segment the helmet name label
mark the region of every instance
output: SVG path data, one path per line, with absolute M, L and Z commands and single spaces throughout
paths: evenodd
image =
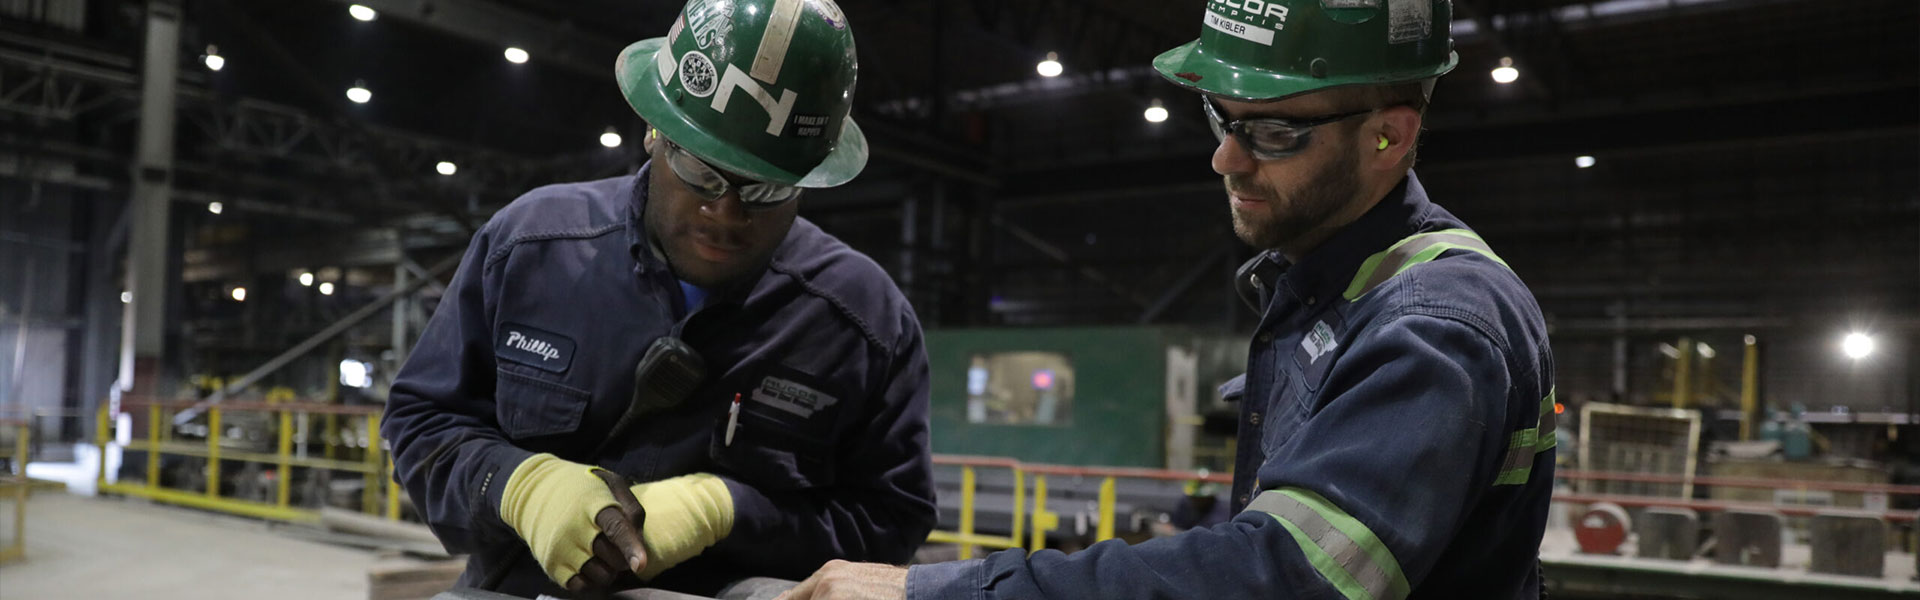
M 1277 31 L 1283 29 L 1290 9 L 1276 0 L 1211 0 L 1209 9 L 1222 13 L 1222 17 L 1231 17 L 1254 26 Z
M 1248 24 L 1230 19 L 1210 9 L 1205 15 L 1205 23 L 1208 27 L 1239 38 L 1264 45 L 1271 46 L 1275 32 L 1269 29 Z

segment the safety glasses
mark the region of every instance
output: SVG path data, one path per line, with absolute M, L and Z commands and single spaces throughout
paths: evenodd
M 798 198 L 802 189 L 794 186 L 768 183 L 733 184 L 717 169 L 663 137 L 661 141 L 666 144 L 665 158 L 671 171 L 707 202 L 716 201 L 733 189 L 737 189 L 742 203 L 750 209 L 770 209 Z
M 1271 160 L 1285 158 L 1302 152 L 1310 141 L 1313 128 L 1372 113 L 1380 109 L 1369 109 L 1310 119 L 1298 120 L 1278 118 L 1253 118 L 1227 121 L 1226 111 L 1211 97 L 1202 99 L 1210 127 L 1219 142 L 1224 142 L 1229 134 L 1233 136 L 1258 160 Z

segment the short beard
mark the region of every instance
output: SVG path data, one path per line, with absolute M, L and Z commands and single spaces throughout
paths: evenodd
M 1256 248 L 1277 250 L 1290 241 L 1300 238 L 1325 224 L 1358 195 L 1360 184 L 1357 170 L 1360 157 L 1349 151 L 1283 196 L 1279 191 L 1260 184 L 1250 176 L 1229 175 L 1225 178 L 1228 193 L 1238 190 L 1253 196 L 1269 199 L 1266 213 L 1246 212 L 1230 209 L 1235 233 L 1244 242 Z

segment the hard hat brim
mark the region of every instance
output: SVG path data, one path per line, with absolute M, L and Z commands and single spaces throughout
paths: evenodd
M 1450 51 L 1446 62 L 1435 67 L 1411 71 L 1344 76 L 1310 77 L 1238 66 L 1206 54 L 1196 40 L 1160 54 L 1151 62 L 1158 73 L 1174 84 L 1200 93 L 1237 100 L 1254 101 L 1275 101 L 1303 94 L 1341 87 L 1387 85 L 1420 81 L 1440 77 L 1458 65 L 1458 53 Z
M 809 171 L 799 172 L 777 166 L 725 141 L 707 134 L 669 97 L 654 56 L 666 41 L 665 37 L 636 41 L 624 49 L 615 64 L 615 77 L 629 106 L 653 127 L 696 156 L 726 170 L 760 181 L 807 188 L 825 188 L 838 186 L 851 180 L 863 170 L 868 160 L 868 144 L 862 131 L 850 115 L 845 119 L 833 148 L 819 164 Z

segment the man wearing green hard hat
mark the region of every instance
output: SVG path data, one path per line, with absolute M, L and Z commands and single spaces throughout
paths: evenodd
M 1411 169 L 1432 82 L 1457 64 L 1450 40 L 1451 3 L 1446 0 L 1211 0 L 1205 8 L 1199 40 L 1163 53 L 1152 64 L 1168 81 L 1198 94 L 1219 145 L 1210 160 L 1224 185 L 1235 233 L 1262 252 L 1240 269 L 1236 284 L 1262 320 L 1253 335 L 1247 373 L 1220 390 L 1241 409 L 1231 502 L 1232 521 L 1134 545 L 1109 540 L 1072 555 L 1014 549 L 976 560 L 911 567 L 832 562 L 797 587 L 791 598 L 933 599 L 1054 598 L 1538 598 L 1542 589 L 1538 550 L 1549 508 L 1554 464 L 1553 364 L 1542 313 L 1525 285 L 1475 232 L 1431 200 Z
M 935 521 L 927 426 L 928 370 L 917 316 L 878 265 L 796 214 L 803 190 L 843 185 L 867 163 L 866 141 L 849 114 L 856 77 L 855 43 L 846 18 L 832 0 L 691 0 L 664 37 L 635 42 L 614 61 L 619 90 L 651 127 L 645 138 L 650 160 L 636 175 L 533 189 L 501 210 L 478 233 L 420 341 L 394 383 L 382 431 L 394 444 L 395 473 L 448 551 L 471 555 L 459 585 L 518 596 L 590 597 L 641 585 L 707 595 L 744 576 L 803 578 L 831 558 L 904 563 Z

